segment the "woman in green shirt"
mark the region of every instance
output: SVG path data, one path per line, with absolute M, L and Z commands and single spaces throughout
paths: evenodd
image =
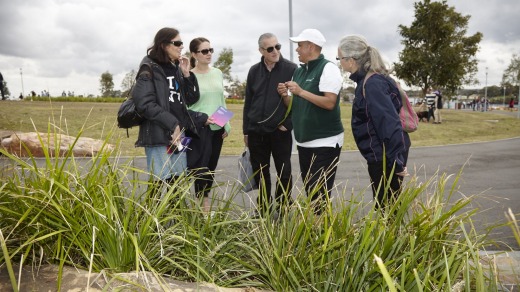
M 198 197 L 203 197 L 203 207 L 204 211 L 209 211 L 211 207 L 211 201 L 208 196 L 214 180 L 214 172 L 217 166 L 223 143 L 223 139 L 227 137 L 231 129 L 229 122 L 222 127 L 215 124 L 205 126 L 199 130 L 200 139 L 194 139 L 190 145 L 191 151 L 188 152 L 188 167 L 192 170 L 195 177 L 195 192 Z M 214 113 L 219 106 L 226 108 L 223 83 L 223 73 L 218 69 L 210 66 L 214 50 L 210 45 L 209 39 L 200 37 L 192 40 L 189 47 L 191 54 L 190 62 L 192 67 L 191 72 L 194 73 L 198 81 L 200 93 L 200 97 L 199 101 L 189 107 L 190 110 L 202 112 L 210 116 Z

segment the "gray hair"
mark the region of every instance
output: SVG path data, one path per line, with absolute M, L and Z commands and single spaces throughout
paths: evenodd
M 376 48 L 369 46 L 368 43 L 364 37 L 359 35 L 351 35 L 345 37 L 341 39 L 339 45 L 339 49 L 343 56 L 344 57 L 353 58 L 358 66 L 358 67 L 363 69 L 366 72 L 375 72 L 387 75 L 390 73 L 385 64 L 379 52 Z
M 276 38 L 276 36 L 272 33 L 265 33 L 261 35 L 258 40 L 258 45 L 260 49 L 262 46 L 262 41 L 266 39 L 273 38 L 273 37 Z

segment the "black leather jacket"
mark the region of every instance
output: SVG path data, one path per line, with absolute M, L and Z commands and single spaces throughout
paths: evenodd
M 190 105 L 198 101 L 200 96 L 197 79 L 193 73 L 188 77 L 180 77 L 181 89 L 181 97 L 185 103 L 181 115 L 176 116 L 171 113 L 169 102 L 169 86 L 164 72 L 160 65 L 155 62 L 146 55 L 141 62 L 136 83 L 133 89 L 132 94 L 137 110 L 146 120 L 139 126 L 139 132 L 138 139 L 135 144 L 136 147 L 155 146 L 166 146 L 170 144 L 171 135 L 176 126 L 186 129 L 188 136 L 194 136 L 197 132 L 197 127 L 202 126 L 207 119 L 207 115 L 199 112 L 188 112 L 186 105 Z M 181 76 L 180 71 L 178 76 Z

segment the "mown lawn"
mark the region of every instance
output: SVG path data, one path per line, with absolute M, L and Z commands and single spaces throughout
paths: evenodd
M 121 154 L 126 155 L 144 155 L 143 149 L 134 147 L 138 129 L 134 128 L 129 130 L 129 139 L 125 129 L 118 129 L 115 118 L 120 103 L 80 102 L 14 101 L 2 101 L 0 105 L 0 129 L 28 132 L 36 130 L 46 132 L 49 125 L 68 135 L 76 136 L 83 127 L 83 137 L 103 139 L 113 132 L 110 142 L 114 144 L 121 143 Z M 515 117 L 492 112 L 487 113 L 444 109 L 443 114 L 443 124 L 439 125 L 421 123 L 418 131 L 411 134 L 413 146 L 421 146 L 466 143 L 471 142 L 493 140 L 520 136 L 520 120 Z M 228 108 L 235 113 L 232 121 L 232 133 L 225 141 L 222 154 L 227 155 L 238 155 L 244 148 L 242 132 L 242 104 L 229 104 Z M 345 104 L 341 106 L 343 124 L 345 128 L 345 142 L 343 150 L 355 150 L 356 147 L 351 134 L 350 122 L 351 114 L 351 104 Z

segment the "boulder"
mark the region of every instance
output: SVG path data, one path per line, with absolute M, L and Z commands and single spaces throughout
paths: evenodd
M 44 149 L 47 149 L 49 156 L 54 157 L 56 156 L 61 157 L 66 156 L 73 145 L 72 151 L 74 156 L 81 157 L 88 157 L 96 155 L 102 148 L 104 141 L 85 137 L 79 137 L 75 144 L 76 137 L 60 134 L 52 134 L 32 132 L 26 133 L 12 133 L 9 137 L 1 139 L 1 147 L 8 152 L 21 157 L 25 157 L 29 156 L 36 157 L 44 157 Z M 104 145 L 104 151 L 112 151 L 115 147 L 110 144 Z

